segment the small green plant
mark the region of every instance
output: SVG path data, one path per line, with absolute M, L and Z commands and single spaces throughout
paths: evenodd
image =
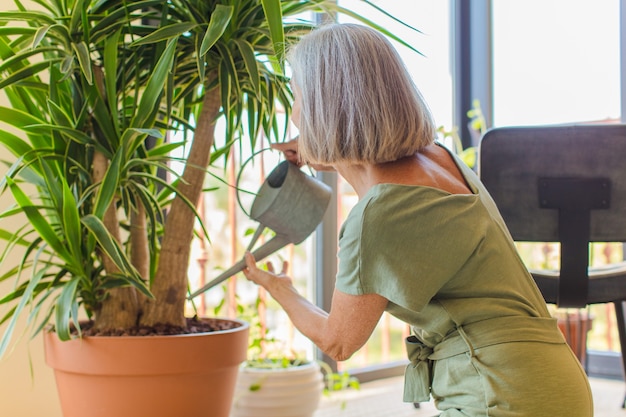
M 336 372 L 326 363 L 320 361 L 320 366 L 324 375 L 324 387 L 323 392 L 325 396 L 330 397 L 332 393 L 343 391 L 349 389 L 360 390 L 360 382 L 357 377 L 351 375 L 346 371 Z M 342 400 L 340 405 L 342 410 L 346 408 L 346 401 Z
M 474 99 L 472 103 L 472 107 L 467 113 L 467 115 L 470 119 L 469 126 L 472 132 L 476 132 L 482 136 L 487 129 L 487 125 L 486 120 L 482 111 L 480 100 Z
M 471 168 L 475 170 L 477 159 L 477 146 L 472 146 L 464 149 L 462 142 L 458 133 L 458 127 L 454 126 L 450 129 L 447 129 L 443 126 L 439 126 L 437 131 L 441 138 L 444 142 L 449 141 L 452 151 L 459 156 L 464 163 Z M 476 98 L 472 104 L 472 108 L 465 113 L 470 119 L 468 127 L 475 142 L 478 143 L 480 139 L 487 129 L 487 124 L 481 108 L 480 101 Z
M 464 149 L 458 133 L 458 128 L 455 126 L 448 130 L 443 126 L 438 126 L 437 132 L 440 136 L 442 141 L 445 143 L 450 142 L 451 150 L 469 167 L 473 169 L 476 164 L 476 147 L 469 147 Z
M 272 357 L 250 359 L 246 361 L 244 366 L 260 369 L 280 369 L 292 367 L 305 365 L 311 363 L 308 360 L 299 358 L 291 358 L 283 356 L 284 357 L 280 357 L 270 358 Z
M 360 389 L 360 383 L 357 377 L 350 375 L 348 371 L 334 372 L 328 364 L 324 362 L 320 362 L 320 366 L 325 376 L 325 384 L 324 393 L 329 395 L 333 392 L 339 391 L 351 388 L 356 390 Z

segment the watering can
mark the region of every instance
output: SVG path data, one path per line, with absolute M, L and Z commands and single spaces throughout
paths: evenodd
M 253 202 L 249 216 L 259 224 L 246 251 L 251 251 L 258 239 L 267 227 L 275 232 L 275 236 L 251 253 L 259 261 L 287 245 L 291 243 L 296 244 L 300 243 L 308 237 L 320 223 L 328 206 L 331 196 L 331 188 L 315 178 L 304 173 L 295 165 L 287 161 L 283 161 L 273 169 L 260 188 Z M 246 267 L 245 261 L 242 259 L 217 277 L 192 294 L 188 298 L 193 298 L 241 271 Z

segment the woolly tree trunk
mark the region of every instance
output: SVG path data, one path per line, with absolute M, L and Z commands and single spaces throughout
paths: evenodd
M 139 305 L 136 288 L 132 287 L 112 288 L 96 311 L 94 319 L 94 327 L 101 330 L 127 328 L 137 325 L 139 313 Z M 143 213 L 143 207 L 139 207 L 139 214 L 131 218 L 131 239 L 133 258 L 131 258 L 142 277 L 148 277 L 147 266 L 150 258 L 144 254 L 147 250 L 147 238 L 145 234 L 145 219 L 138 220 L 139 215 L 145 217 Z M 121 236 L 118 215 L 116 208 L 116 203 L 114 199 L 107 209 L 103 221 L 106 228 L 117 242 L 121 244 Z M 100 183 L 104 178 L 110 162 L 101 152 L 95 150 L 93 159 L 92 176 L 94 183 Z M 105 98 L 106 94 L 103 69 L 99 66 L 93 66 L 93 72 L 95 81 L 101 95 Z M 102 261 L 106 274 L 120 273 L 119 269 L 109 257 L 102 252 Z M 145 246 L 143 251 L 136 250 L 136 246 Z M 138 256 L 145 257 L 138 262 Z M 138 226 L 133 228 L 133 224 L 138 222 Z
M 140 199 L 137 199 L 137 206 L 132 211 L 130 215 L 130 241 L 131 263 L 136 269 L 140 276 L 145 279 L 148 279 L 150 275 L 150 256 L 145 208 Z M 138 294 L 138 296 L 143 296 L 143 294 Z
M 187 273 L 194 227 L 196 218 L 194 212 L 180 196 L 184 196 L 192 204 L 197 204 L 202 191 L 205 175 L 210 159 L 210 152 L 214 142 L 215 124 L 220 108 L 220 91 L 218 87 L 205 92 L 201 113 L 198 118 L 193 140 L 182 177 L 177 187 L 177 194 L 167 215 L 157 269 L 151 288 L 154 299 L 145 299 L 140 324 L 150 326 L 157 324 L 166 324 L 186 326 L 184 311 L 188 284 Z
M 98 329 L 103 329 L 126 328 L 136 325 L 139 307 L 135 288 L 131 287 L 113 288 L 95 313 L 94 327 Z M 121 240 L 115 201 L 113 201 L 106 211 L 104 218 L 104 223 L 106 228 L 119 243 Z M 94 155 L 92 171 L 93 179 L 96 183 L 102 181 L 109 163 L 108 159 L 100 152 L 96 151 Z M 102 259 L 105 270 L 107 274 L 119 273 L 119 270 L 115 264 L 106 254 L 102 253 Z

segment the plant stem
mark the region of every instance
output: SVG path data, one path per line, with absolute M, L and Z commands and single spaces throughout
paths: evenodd
M 159 323 L 185 326 L 184 308 L 187 285 L 187 271 L 191 248 L 189 243 L 192 239 L 196 216 L 181 195 L 193 204 L 198 202 L 202 190 L 206 172 L 210 159 L 210 152 L 214 142 L 215 124 L 221 104 L 219 87 L 205 92 L 201 112 L 198 118 L 193 140 L 182 177 L 177 189 L 177 194 L 167 215 L 158 267 L 151 289 L 155 299 L 145 299 L 144 304 L 144 311 L 140 321 L 142 325 L 152 326 Z

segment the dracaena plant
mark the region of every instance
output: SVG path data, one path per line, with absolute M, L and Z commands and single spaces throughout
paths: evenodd
M 0 192 L 13 202 L 0 213 L 0 261 L 3 272 L 0 281 L 13 281 L 12 290 L 0 295 L 0 305 L 7 306 L 0 320 L 7 328 L 0 342 L 0 356 L 6 350 L 20 315 L 26 315 L 35 334 L 53 319 L 60 338 L 69 339 L 71 324 L 78 325 L 79 312 L 84 312 L 98 330 L 164 324 L 185 327 L 184 307 L 187 290 L 187 267 L 196 216 L 195 205 L 201 193 L 207 167 L 245 137 L 253 143 L 261 133 L 275 140 L 283 140 L 286 133 L 279 118 L 289 118 L 292 98 L 284 68 L 284 48 L 315 26 L 302 18 L 304 12 L 344 13 L 378 29 L 384 29 L 332 1 L 226 0 L 156 0 L 134 1 L 108 0 L 33 0 L 29 7 L 17 0 L 15 10 L 0 12 L 0 87 L 11 105 L 0 108 L 0 121 L 12 128 L 0 130 L 2 145 L 12 154 L 0 183 Z M 180 146 L 189 146 L 182 175 L 170 168 L 171 151 Z M 225 137 L 215 138 L 215 122 L 221 117 L 226 121 Z M 176 143 L 168 139 L 175 135 L 184 138 Z

